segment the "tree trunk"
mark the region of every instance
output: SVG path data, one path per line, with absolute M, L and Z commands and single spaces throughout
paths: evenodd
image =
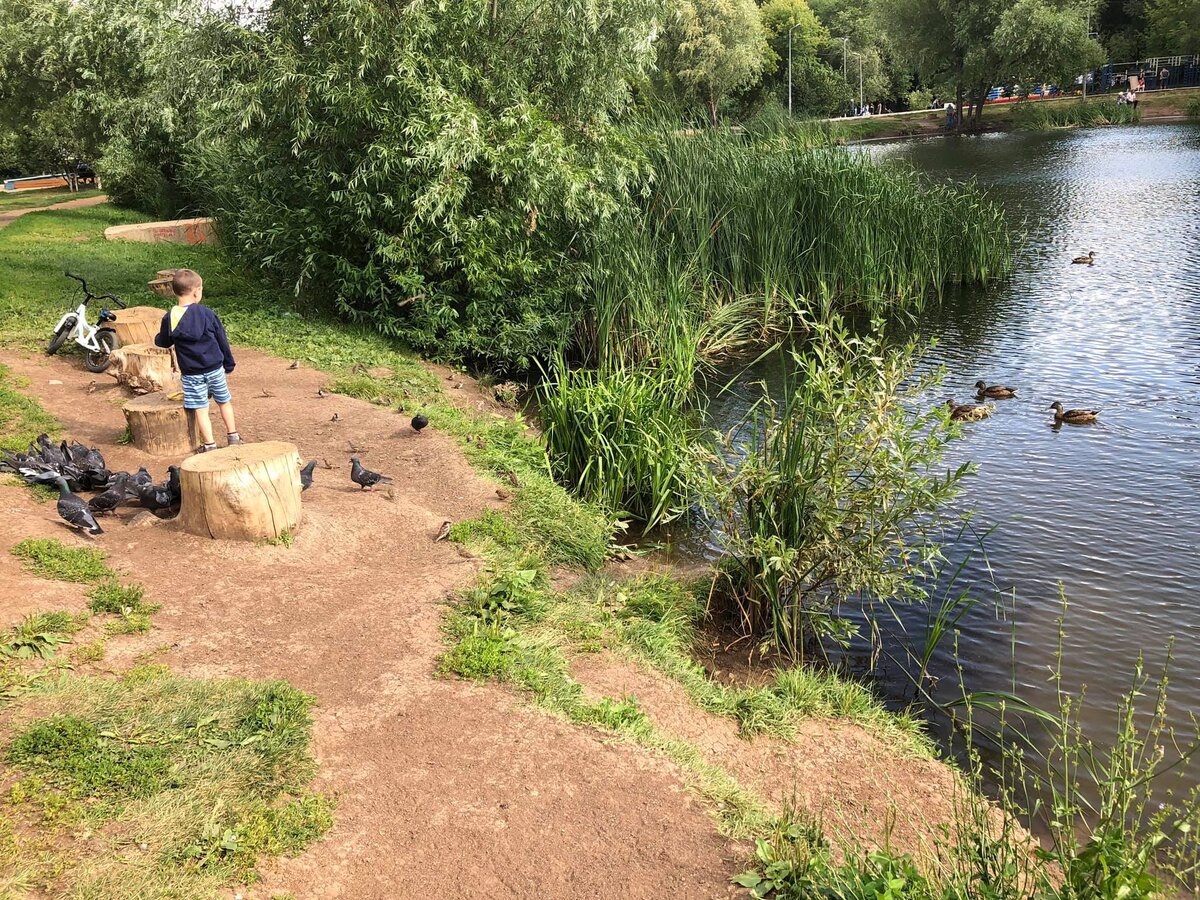
M 964 108 L 964 89 L 960 80 L 956 86 L 956 99 L 955 103 L 956 117 L 956 132 L 961 133 L 963 130 Z
M 273 540 L 296 529 L 302 518 L 301 508 L 300 459 L 296 445 L 283 442 L 266 442 L 230 447 L 195 455 L 183 461 L 181 468 L 182 505 L 178 520 L 183 531 L 204 537 L 250 541 Z
M 142 307 L 112 310 L 117 320 L 111 324 L 122 346 L 140 344 L 153 345 L 155 337 L 159 332 L 164 310 L 154 307 Z
M 128 401 L 123 408 L 133 445 L 144 452 L 156 456 L 181 458 L 193 452 L 200 444 L 193 417 L 182 407 L 182 402 L 169 400 L 163 392 L 146 394 Z
M 142 344 L 118 347 L 110 356 L 110 366 L 107 373 L 115 377 L 118 383 L 127 386 L 136 393 L 164 392 L 179 389 L 181 382 L 174 368 L 174 359 L 172 350 Z
M 719 124 L 718 111 L 718 102 L 716 96 L 710 92 L 707 103 L 710 119 L 711 128 L 717 128 Z

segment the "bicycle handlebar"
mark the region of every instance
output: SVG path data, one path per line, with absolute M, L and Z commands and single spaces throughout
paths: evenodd
M 125 303 L 118 297 L 110 293 L 102 295 L 95 295 L 90 291 L 84 278 L 65 270 L 64 275 L 67 277 L 77 281 L 81 284 L 85 295 L 85 305 L 94 299 L 99 300 L 113 300 L 120 308 L 127 308 Z

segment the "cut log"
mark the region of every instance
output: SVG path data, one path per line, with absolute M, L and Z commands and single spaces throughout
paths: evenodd
M 117 320 L 110 324 L 117 336 L 121 346 L 142 344 L 153 345 L 155 337 L 159 332 L 165 310 L 155 307 L 138 306 L 125 309 L 112 310 Z
M 195 428 L 194 418 L 185 411 L 180 400 L 170 400 L 164 392 L 146 394 L 128 401 L 123 408 L 133 445 L 144 452 L 155 456 L 180 458 L 192 453 L 201 443 Z
M 121 345 L 110 354 L 110 366 L 106 373 L 115 377 L 118 383 L 125 385 L 137 393 L 168 392 L 181 388 L 181 380 L 174 367 L 174 357 L 171 350 L 144 344 Z
M 182 529 L 196 535 L 213 538 L 250 541 L 273 540 L 294 531 L 301 521 L 300 459 L 296 445 L 284 442 L 264 442 L 230 447 L 194 455 L 181 464 L 182 507 L 178 520 Z

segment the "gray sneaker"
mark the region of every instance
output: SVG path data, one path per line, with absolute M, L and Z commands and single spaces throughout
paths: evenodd
M 243 443 L 241 438 L 239 434 L 235 432 L 228 436 L 228 446 L 235 446 L 240 445 Z

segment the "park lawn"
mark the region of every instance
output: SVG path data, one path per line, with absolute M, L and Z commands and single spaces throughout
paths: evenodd
M 0 192 L 0 214 L 17 210 L 46 206 L 71 200 L 85 199 L 102 195 L 102 190 L 82 190 L 75 193 L 63 188 L 12 192 Z

